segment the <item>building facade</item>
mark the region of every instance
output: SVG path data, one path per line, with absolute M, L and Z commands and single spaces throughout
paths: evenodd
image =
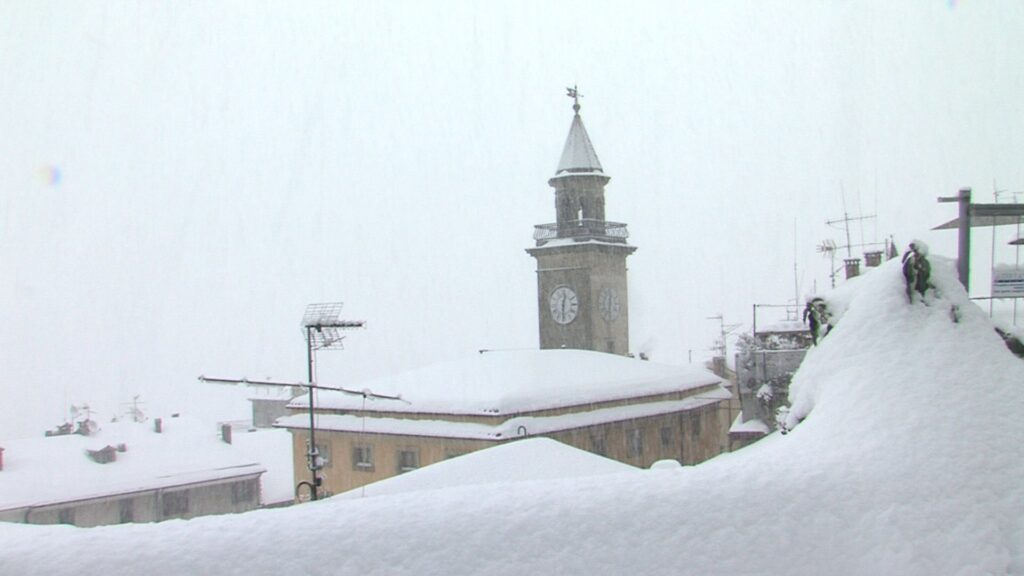
M 150 424 L 128 421 L 104 424 L 88 436 L 73 434 L 11 440 L 4 443 L 5 462 L 0 471 L 0 521 L 35 524 L 64 524 L 85 527 L 134 522 L 157 522 L 170 519 L 249 511 L 261 507 L 261 481 L 266 468 L 232 447 L 197 421 L 173 418 L 168 420 L 156 419 Z
M 319 392 L 316 404 L 316 448 L 324 460 L 322 491 L 334 494 L 477 450 L 524 438 L 545 437 L 637 467 L 648 467 L 658 460 L 669 459 L 692 465 L 724 452 L 729 419 L 727 404 L 731 395 L 718 377 L 701 368 L 664 365 L 616 355 L 580 350 L 522 350 L 486 353 L 363 383 L 362 387 L 375 392 L 401 395 L 406 401 L 377 401 L 364 404 L 361 398 L 333 392 Z M 289 406 L 297 412 L 276 422 L 293 433 L 293 454 L 296 483 L 310 479 L 306 460 L 309 434 L 308 397 L 302 395 Z

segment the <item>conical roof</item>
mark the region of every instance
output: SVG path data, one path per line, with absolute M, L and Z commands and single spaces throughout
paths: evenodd
M 571 173 L 588 172 L 604 172 L 578 112 L 574 116 L 556 172 L 556 176 L 567 172 Z

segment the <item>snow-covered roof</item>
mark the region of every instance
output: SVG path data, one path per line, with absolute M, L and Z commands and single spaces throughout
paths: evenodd
M 401 395 L 405 402 L 389 400 L 363 401 L 363 397 L 334 392 L 318 391 L 316 406 L 322 409 L 449 414 L 508 415 L 539 410 L 686 391 L 719 383 L 721 379 L 703 368 L 660 364 L 616 355 L 584 350 L 549 350 L 488 351 L 458 360 L 435 364 L 423 368 L 364 382 L 353 387 L 380 394 Z M 308 408 L 308 394 L 298 397 L 288 405 L 293 408 Z
M 589 173 L 596 172 L 603 173 L 602 167 L 584 126 L 580 115 L 576 113 L 573 118 L 571 125 L 556 172 L 556 176 L 565 172 L 585 172 Z
M 800 321 L 780 321 L 757 325 L 757 331 L 759 334 L 766 333 L 780 333 L 805 332 L 809 331 L 808 325 Z
M 9 440 L 2 443 L 4 463 L 0 476 L 0 510 L 61 503 L 189 484 L 202 483 L 265 472 L 265 468 L 244 451 L 236 450 L 221 441 L 215 430 L 198 429 L 197 423 L 185 418 L 163 419 L 163 433 L 154 432 L 152 423 L 121 422 L 101 424 L 98 432 L 88 438 L 77 434 Z M 126 451 L 117 453 L 115 461 L 103 465 L 87 457 L 86 450 L 96 450 L 124 443 Z
M 533 438 L 497 445 L 424 467 L 334 496 L 343 499 L 452 488 L 475 485 L 585 477 L 612 474 L 639 472 L 638 468 L 546 438 Z
M 767 424 L 758 418 L 752 418 L 744 423 L 742 412 L 734 420 L 729 430 L 729 434 L 759 434 L 764 435 L 768 434 L 770 430 Z
M 82 558 L 103 559 L 97 566 L 110 573 L 324 574 L 347 573 L 428 574 L 676 574 L 1016 574 L 1024 567 L 1024 507 L 1024 418 L 1024 363 L 1009 352 L 988 319 L 957 282 L 952 262 L 932 257 L 932 281 L 939 291 L 926 302 L 907 303 L 899 260 L 884 263 L 844 293 L 828 292 L 829 308 L 845 311 L 835 327 L 809 354 L 792 381 L 794 426 L 786 436 L 774 433 L 749 446 L 698 465 L 639 473 L 464 486 L 426 493 L 408 492 L 356 500 L 333 498 L 294 507 L 178 522 L 81 529 L 0 523 L 0 564 L 10 573 L 79 574 Z M 281 554 L 283 549 L 302 549 L 302 554 Z
M 385 434 L 488 440 L 496 441 L 521 436 L 544 434 L 564 430 L 690 410 L 729 399 L 732 394 L 724 388 L 718 387 L 681 400 L 662 401 L 618 406 L 551 416 L 522 416 L 510 418 L 496 425 L 435 419 L 382 418 L 343 414 L 315 414 L 316 429 L 322 430 Z M 295 414 L 278 419 L 275 425 L 283 428 L 304 429 L 309 428 L 309 414 Z

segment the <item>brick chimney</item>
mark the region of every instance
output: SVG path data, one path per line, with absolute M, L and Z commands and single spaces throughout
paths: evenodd
M 860 258 L 850 258 L 848 259 L 844 259 L 846 279 L 850 279 L 859 275 L 860 271 Z
M 882 259 L 883 251 L 873 251 L 869 252 L 865 252 L 864 256 L 865 260 L 865 267 L 878 267 L 881 263 Z

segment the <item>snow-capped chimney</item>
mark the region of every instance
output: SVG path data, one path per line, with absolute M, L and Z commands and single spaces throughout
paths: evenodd
M 844 259 L 846 279 L 850 279 L 859 275 L 860 269 L 860 258 L 850 258 L 848 259 Z
M 225 423 L 221 425 L 221 437 L 222 441 L 228 444 L 232 444 L 232 428 L 230 424 Z
M 877 267 L 881 264 L 883 251 L 872 251 L 870 252 L 865 252 L 864 256 L 865 258 L 865 266 L 870 268 Z
M 154 421 L 154 432 L 158 433 L 162 433 L 162 418 L 155 418 Z

